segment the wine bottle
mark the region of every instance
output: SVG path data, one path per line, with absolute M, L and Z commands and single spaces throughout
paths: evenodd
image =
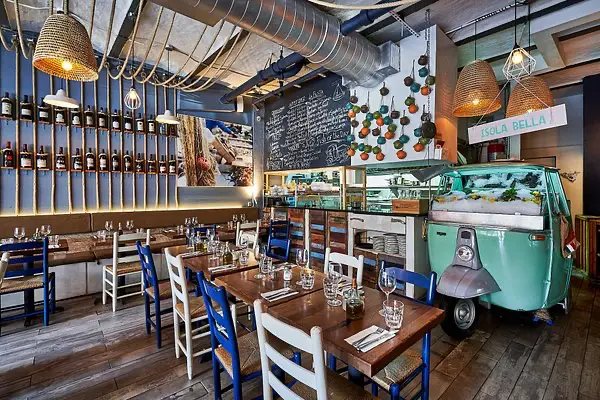
M 31 153 L 28 151 L 27 144 L 23 144 L 23 149 L 20 154 L 21 168 L 32 168 L 32 160 Z
M 161 158 L 159 162 L 159 171 L 162 175 L 163 174 L 167 173 L 167 166 L 164 155 L 161 155 Z
M 169 166 L 169 174 L 176 174 L 177 172 L 177 166 L 175 158 L 174 160 L 174 155 L 170 155 Z
M 136 120 L 136 132 L 139 133 L 144 133 L 144 119 L 141 114 L 142 113 L 138 113 L 138 117 Z
M 1 110 L 0 112 L 2 117 L 12 119 L 13 117 L 13 104 L 8 92 L 5 92 L 5 93 L 4 97 L 0 100 L 1 104 Z
M 169 125 L 168 126 L 168 132 L 169 136 L 173 137 L 177 137 L 177 125 L 173 124 Z
M 114 149 L 111 158 L 112 171 L 120 171 L 120 160 L 116 149 Z
M 48 156 L 48 154 L 44 152 L 44 150 L 43 146 L 40 146 L 40 150 L 37 155 L 36 158 L 36 167 L 39 169 L 46 169 L 48 166 L 47 160 Z
M 157 133 L 156 132 L 156 122 L 154 118 L 154 115 L 151 115 L 149 120 L 148 121 L 148 133 L 153 134 Z
M 28 95 L 24 95 L 24 99 L 20 104 L 20 117 L 22 120 L 31 121 L 33 120 L 33 105 L 29 101 Z
M 130 111 L 127 111 L 127 112 L 124 118 L 124 130 L 127 131 L 131 131 L 132 129 L 132 117 Z
M 55 164 L 55 168 L 58 170 L 66 170 L 66 160 L 65 156 L 63 152 L 63 147 L 59 147 L 59 151 L 57 155 L 56 154 Z
M 121 129 L 120 116 L 117 112 L 117 110 L 115 109 L 112 115 L 112 129 L 116 130 L 120 130 Z
M 135 161 L 135 167 L 136 173 L 143 173 L 144 171 L 144 160 L 141 155 L 141 153 L 137 153 L 137 157 Z
M 94 113 L 93 112 L 91 109 L 92 108 L 88 105 L 87 109 L 85 112 L 85 126 L 88 127 L 92 128 L 95 127 Z
M 107 126 L 107 116 L 102 107 L 101 107 L 99 112 L 98 113 L 98 127 L 101 128 L 106 128 Z
M 133 166 L 132 159 L 130 155 L 128 149 L 123 157 L 124 171 L 125 172 L 132 172 Z
M 13 168 L 14 166 L 14 162 L 13 158 L 14 154 L 12 149 L 11 147 L 11 143 L 12 142 L 8 141 L 5 148 L 3 150 L 3 167 L 9 168 Z
M 66 113 L 65 109 L 59 108 L 55 108 L 55 123 L 58 124 L 65 124 L 65 113 Z
M 104 149 L 102 149 L 99 155 L 99 170 L 102 171 L 108 171 L 108 157 Z
M 148 164 L 147 169 L 148 173 L 156 173 L 156 161 L 153 154 L 151 154 L 150 157 L 149 161 L 148 159 Z
M 77 109 L 73 109 L 71 112 L 71 120 L 72 126 L 76 126 L 77 127 L 81 126 L 81 115 L 80 110 L 78 107 Z
M 229 242 L 225 242 L 225 251 L 223 255 L 223 265 L 229 265 L 233 263 L 233 254 L 229 246 Z
M 168 135 L 167 124 L 161 123 L 159 125 L 159 135 L 167 136 Z
M 49 108 L 42 99 L 39 104 L 38 107 L 38 121 L 44 123 L 48 123 L 50 122 L 49 113 Z
M 89 171 L 95 171 L 96 169 L 96 158 L 94 153 L 93 153 L 91 148 L 88 148 L 88 152 L 86 154 L 86 170 Z
M 80 149 L 76 148 L 75 154 L 72 156 L 73 160 L 72 165 L 72 169 L 75 171 L 81 171 L 83 168 L 82 157 L 80 153 Z

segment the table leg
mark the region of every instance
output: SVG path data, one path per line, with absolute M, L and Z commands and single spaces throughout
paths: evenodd
M 349 380 L 362 388 L 365 384 L 364 376 L 360 371 L 356 369 L 351 366 L 348 366 L 348 378 Z

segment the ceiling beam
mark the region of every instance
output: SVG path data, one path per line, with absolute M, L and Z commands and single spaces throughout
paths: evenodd
M 366 37 L 388 26 L 397 22 L 397 19 L 391 16 L 389 16 L 384 19 L 369 26 L 358 32 Z M 431 5 L 438 0 L 421 0 L 397 12 L 398 15 L 403 19 L 409 15 L 419 11 Z
M 121 26 L 109 53 L 109 57 L 114 58 L 119 58 L 123 48 L 129 39 L 134 29 L 138 11 L 139 10 L 140 2 L 144 2 L 142 6 L 141 12 L 143 12 L 143 7 L 145 7 L 147 3 L 145 0 L 132 0 L 129 9 L 125 18 Z
M 238 42 L 241 44 L 246 37 L 250 34 L 248 31 L 241 29 L 239 33 L 235 36 L 231 38 L 220 48 L 216 50 L 208 57 L 201 61 L 193 72 L 194 75 L 198 75 L 216 59 L 218 55 L 225 56 L 230 49 Z M 236 37 L 240 37 L 236 41 Z

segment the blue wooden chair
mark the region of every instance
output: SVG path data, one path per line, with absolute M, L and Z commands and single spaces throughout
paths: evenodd
M 166 308 L 161 310 L 161 301 L 170 301 L 172 297 L 172 293 L 170 281 L 159 282 L 157 276 L 153 258 L 152 251 L 149 245 L 143 246 L 139 240 L 136 244 L 142 267 L 142 274 L 144 290 L 145 317 L 147 334 L 151 334 L 151 328 L 154 327 L 156 331 L 157 348 L 161 348 L 162 342 L 161 327 L 162 329 L 161 320 L 162 315 L 173 312 L 172 307 Z M 154 314 L 150 313 L 150 302 L 154 302 Z
M 289 258 L 291 240 L 287 239 L 285 240 L 277 239 L 269 237 L 266 253 L 267 256 L 271 257 L 284 262 L 287 262 Z
M 233 388 L 235 400 L 242 400 L 242 384 L 261 376 L 261 363 L 257 331 L 237 337 L 226 290 L 222 287 L 218 287 L 206 280 L 204 275 L 201 271 L 198 275 L 202 294 L 207 312 L 211 335 L 213 376 L 214 382 L 215 399 L 220 399 L 223 393 Z M 300 354 L 279 340 L 275 340 L 270 343 L 282 354 L 298 364 L 302 363 Z M 221 388 L 220 373 L 224 370 L 232 380 L 232 384 L 223 389 Z M 274 365 L 273 371 L 281 377 L 283 372 Z
M 43 240 L 0 245 L 0 252 L 9 252 L 8 265 L 20 265 L 20 269 L 7 271 L 0 287 L 0 296 L 20 292 L 25 292 L 24 313 L 4 318 L 0 318 L 0 322 L 29 317 L 42 314 L 45 327 L 49 324 L 50 313 L 54 313 L 56 308 L 55 275 L 48 271 L 48 238 Z M 36 310 L 32 292 L 37 289 L 43 289 L 43 310 Z
M 289 238 L 290 228 L 290 223 L 289 219 L 287 220 L 270 220 L 269 236 L 269 240 L 271 238 L 287 240 Z
M 401 399 L 400 395 L 400 391 L 416 377 L 422 373 L 421 388 L 419 393 L 412 398 L 416 398 L 420 395 L 422 399 L 429 399 L 430 356 L 431 336 L 431 330 L 424 335 L 421 353 L 410 350 L 406 351 L 373 377 L 372 390 L 373 395 L 377 395 L 379 386 L 389 392 L 392 400 Z M 425 300 L 419 302 L 432 306 L 436 289 L 436 273 L 432 272 L 428 277 L 414 272 L 410 272 L 396 265 L 382 261 L 381 266 L 382 269 L 391 268 L 396 268 L 396 278 L 398 283 L 398 287 L 403 287 L 407 283 L 426 289 L 426 293 Z

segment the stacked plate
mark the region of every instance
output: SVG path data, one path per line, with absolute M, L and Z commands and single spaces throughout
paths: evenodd
M 396 234 L 385 234 L 384 237 L 385 249 L 385 253 L 393 254 L 397 254 L 399 253 L 399 249 L 398 238 Z
M 399 248 L 398 254 L 403 257 L 406 257 L 406 236 L 402 235 L 397 235 L 398 244 Z
M 373 250 L 379 252 L 385 252 L 385 240 L 384 236 L 376 236 L 372 238 L 373 244 Z

